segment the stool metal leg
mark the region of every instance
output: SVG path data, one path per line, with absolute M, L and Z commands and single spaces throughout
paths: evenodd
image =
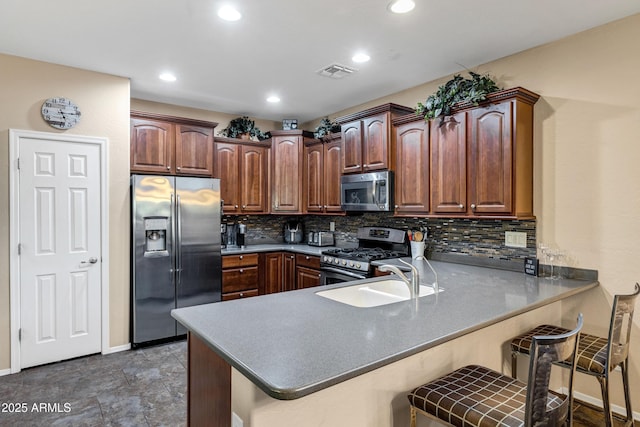
M 612 427 L 613 423 L 612 422 L 612 417 L 609 399 L 609 386 L 608 375 L 606 372 L 605 375 L 596 377 L 600 384 L 601 388 L 603 403 L 604 415 L 605 423 L 606 427 Z
M 517 377 L 517 354 L 519 353 L 511 351 L 513 352 L 511 353 L 512 363 L 512 378 L 516 379 Z
M 623 383 L 624 397 L 625 397 L 626 415 L 625 426 L 633 426 L 633 414 L 631 406 L 630 392 L 629 387 L 628 357 L 620 364 Z

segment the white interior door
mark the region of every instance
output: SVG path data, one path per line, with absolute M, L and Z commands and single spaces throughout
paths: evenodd
M 99 145 L 65 141 L 23 137 L 19 143 L 19 178 L 20 302 L 20 368 L 101 352 L 101 270 L 102 266 L 101 223 L 101 150 Z

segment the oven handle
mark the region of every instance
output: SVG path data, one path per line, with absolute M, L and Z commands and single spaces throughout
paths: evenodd
M 344 270 L 336 268 L 330 267 L 321 267 L 321 272 L 324 271 L 336 273 L 344 275 L 355 278 L 356 279 L 365 279 L 366 277 L 365 275 L 359 274 Z

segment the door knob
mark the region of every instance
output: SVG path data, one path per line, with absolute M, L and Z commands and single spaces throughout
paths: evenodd
M 93 264 L 97 263 L 98 259 L 96 257 L 92 257 L 87 261 L 81 261 L 81 264 Z

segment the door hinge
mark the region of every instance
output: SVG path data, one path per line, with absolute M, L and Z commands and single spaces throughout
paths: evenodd
M 18 246 L 18 255 L 21 255 L 21 243 L 19 243 Z
M 17 158 L 16 161 L 17 169 L 20 170 L 20 158 Z
M 22 338 L 22 330 L 23 329 L 19 328 L 18 333 L 18 338 L 20 342 Z

